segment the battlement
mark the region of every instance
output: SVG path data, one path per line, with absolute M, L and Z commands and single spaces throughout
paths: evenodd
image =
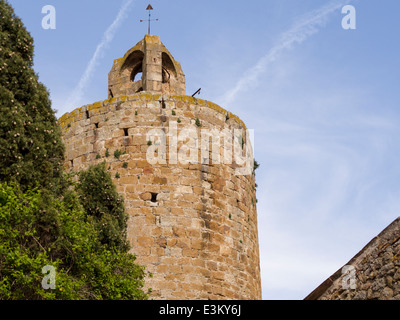
M 64 128 L 81 120 L 94 116 L 117 110 L 117 106 L 120 106 L 122 102 L 133 101 L 137 101 L 148 102 L 152 101 L 160 103 L 166 103 L 189 102 L 195 105 L 206 107 L 214 110 L 221 114 L 225 119 L 229 119 L 238 123 L 241 127 L 246 129 L 245 123 L 236 115 L 230 112 L 218 105 L 210 101 L 200 99 L 190 96 L 167 95 L 153 94 L 144 92 L 140 92 L 132 95 L 124 95 L 96 102 L 92 104 L 83 106 L 72 111 L 73 112 L 66 113 L 58 119 L 59 125 Z

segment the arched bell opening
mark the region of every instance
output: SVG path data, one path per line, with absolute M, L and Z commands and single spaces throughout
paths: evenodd
M 133 69 L 131 73 L 130 80 L 133 82 L 140 80 L 142 80 L 142 63 L 138 63 Z
M 141 80 L 142 66 L 143 64 L 144 54 L 141 50 L 136 50 L 131 53 L 125 60 L 121 68 L 120 74 L 122 78 L 127 78 L 131 81 L 136 81 Z
M 165 83 L 169 83 L 172 77 L 175 79 L 176 79 L 177 75 L 175 67 L 170 57 L 167 53 L 163 52 L 162 55 L 162 82 Z

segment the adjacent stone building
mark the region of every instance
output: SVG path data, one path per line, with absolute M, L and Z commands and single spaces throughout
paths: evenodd
M 128 217 L 128 238 L 139 263 L 147 266 L 147 271 L 153 272 L 153 278 L 147 278 L 147 285 L 153 289 L 152 299 L 261 299 L 261 289 L 257 221 L 255 179 L 253 171 L 245 173 L 239 170 L 243 164 L 235 158 L 231 161 L 221 161 L 239 149 L 240 153 L 253 161 L 251 148 L 245 124 L 236 116 L 211 102 L 186 96 L 185 77 L 179 64 L 161 42 L 158 36 L 146 35 L 144 39 L 127 52 L 122 58 L 115 60 L 109 75 L 108 99 L 79 108 L 62 116 L 59 120 L 66 149 L 66 169 L 79 171 L 93 164 L 105 161 L 120 194 L 124 196 Z M 186 148 L 191 144 L 198 149 L 197 161 L 183 161 L 187 155 Z M 211 133 L 209 137 L 213 143 L 199 146 L 203 140 L 202 132 Z M 186 139 L 180 139 L 185 130 L 195 135 L 188 134 Z M 214 147 L 220 135 L 225 137 Z
M 400 218 L 398 218 L 393 222 L 377 236 L 373 239 L 355 256 L 343 267 L 337 271 L 305 298 L 305 300 L 387 300 L 400 300 Z

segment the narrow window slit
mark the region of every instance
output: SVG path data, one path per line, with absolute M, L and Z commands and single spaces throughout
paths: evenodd
M 123 131 L 124 129 L 124 136 L 127 137 L 129 136 L 128 132 L 128 128 L 124 128 Z
M 156 201 L 157 203 L 157 195 L 159 194 L 155 193 L 151 193 L 151 202 L 155 203 Z

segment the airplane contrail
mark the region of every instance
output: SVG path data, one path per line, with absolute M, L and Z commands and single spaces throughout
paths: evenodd
M 104 33 L 101 41 L 97 46 L 95 51 L 84 72 L 78 84 L 71 94 L 64 106 L 63 110 L 71 109 L 71 107 L 78 107 L 77 105 L 81 100 L 84 94 L 84 90 L 87 86 L 90 80 L 96 69 L 97 62 L 101 58 L 104 51 L 107 46 L 113 39 L 118 29 L 124 20 L 127 16 L 127 11 L 134 1 L 135 0 L 125 0 L 117 16 L 111 25 L 107 29 Z
M 277 44 L 269 50 L 267 54 L 262 57 L 250 70 L 246 71 L 245 75 L 236 83 L 236 85 L 224 94 L 221 99 L 221 105 L 229 105 L 236 97 L 239 92 L 244 91 L 254 86 L 254 84 L 262 73 L 266 71 L 269 64 L 275 61 L 281 52 L 292 48 L 294 44 L 303 42 L 308 38 L 319 31 L 319 28 L 325 24 L 329 15 L 350 2 L 350 0 L 332 2 L 318 9 L 311 12 L 294 24 L 294 26 L 282 34 Z

